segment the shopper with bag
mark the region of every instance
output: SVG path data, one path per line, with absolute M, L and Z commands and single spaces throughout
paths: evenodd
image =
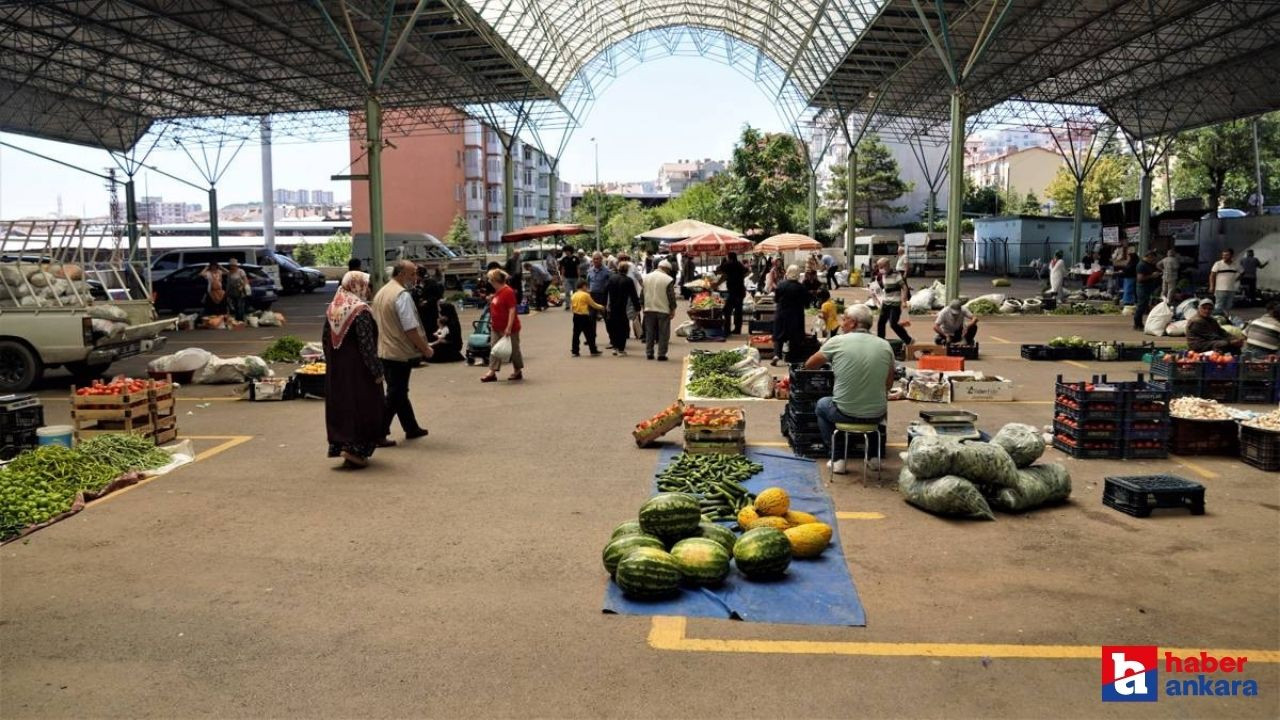
M 517 304 L 515 292 L 508 284 L 509 276 L 505 271 L 496 268 L 487 273 L 487 279 L 494 289 L 494 294 L 489 305 L 490 313 L 491 335 L 490 372 L 480 378 L 482 383 L 494 382 L 498 379 L 497 374 L 504 362 L 510 362 L 515 372 L 508 378 L 511 382 L 522 380 L 524 363 L 520 347 L 520 337 L 521 325 L 517 312 Z
M 204 315 L 209 316 L 226 315 L 225 271 L 215 262 L 211 262 L 200 274 L 206 281 L 206 292 L 204 298 Z
M 245 318 L 247 297 L 250 291 L 249 280 L 244 270 L 240 266 L 237 259 L 233 257 L 229 260 L 228 269 L 224 278 L 225 282 L 226 296 L 232 314 L 237 322 L 244 322 Z

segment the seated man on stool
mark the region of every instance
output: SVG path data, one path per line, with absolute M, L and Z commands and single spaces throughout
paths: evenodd
M 895 366 L 892 349 L 887 341 L 869 332 L 872 324 L 872 314 L 865 305 L 857 304 L 847 309 L 841 319 L 841 333 L 825 341 L 820 350 L 807 360 L 804 367 L 812 371 L 830 363 L 834 377 L 833 396 L 819 399 L 816 406 L 817 421 L 824 441 L 831 442 L 836 423 L 880 424 L 882 435 L 887 414 L 887 391 L 893 385 Z M 844 457 L 832 464 L 832 473 L 843 474 L 847 471 Z
M 978 319 L 973 313 L 963 306 L 959 298 L 951 301 L 947 307 L 940 311 L 936 317 L 934 328 L 936 335 L 934 344 L 943 345 L 962 342 L 968 345 L 973 345 L 976 337 Z

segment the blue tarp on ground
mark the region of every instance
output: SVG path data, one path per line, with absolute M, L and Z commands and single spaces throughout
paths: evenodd
M 764 466 L 763 471 L 744 483 L 751 493 L 757 493 L 768 487 L 782 487 L 791 496 L 791 508 L 813 514 L 833 528 L 832 544 L 816 559 L 794 559 L 786 576 L 781 580 L 765 582 L 748 580 L 735 569 L 721 586 L 712 588 L 684 588 L 673 598 L 655 601 L 637 601 L 626 598 L 614 582 L 607 582 L 604 611 L 621 614 L 727 618 L 758 622 L 819 625 L 862 626 L 866 624 L 865 613 L 843 554 L 833 505 L 821 482 L 816 466 L 812 461 L 766 450 L 748 450 L 747 457 Z M 659 469 L 681 451 L 679 447 L 666 447 L 659 457 Z

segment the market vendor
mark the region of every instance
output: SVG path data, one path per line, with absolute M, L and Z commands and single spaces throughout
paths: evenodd
M 977 331 L 978 317 L 963 305 L 960 299 L 953 299 L 949 305 L 937 314 L 933 328 L 936 334 L 934 344 L 943 345 L 962 342 L 968 345 L 974 345 Z
M 895 366 L 893 352 L 888 342 L 870 333 L 872 313 L 865 305 L 857 304 L 847 308 L 841 319 L 841 333 L 827 340 L 805 363 L 805 368 L 812 371 L 830 363 L 834 377 L 833 395 L 819 399 L 816 405 L 816 414 L 820 432 L 825 442 L 831 442 L 836 423 L 873 423 L 879 425 L 883 434 L 887 408 L 887 392 L 894 382 Z M 845 474 L 845 462 L 842 457 L 832 465 L 832 473 Z
M 1213 318 L 1214 300 L 1204 298 L 1197 306 L 1197 316 L 1188 322 L 1186 329 L 1186 336 L 1189 349 L 1196 352 L 1207 352 L 1211 350 L 1227 353 L 1234 353 L 1239 351 L 1244 342 L 1243 338 L 1234 338 L 1223 330 L 1217 321 Z
M 1280 301 L 1273 301 L 1267 305 L 1267 313 L 1249 323 L 1244 330 L 1246 340 L 1243 354 L 1245 358 L 1263 358 L 1280 353 Z

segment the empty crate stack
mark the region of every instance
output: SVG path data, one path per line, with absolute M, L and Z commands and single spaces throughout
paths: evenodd
M 831 438 L 824 438 L 819 431 L 816 414 L 816 404 L 819 399 L 831 395 L 834 385 L 834 373 L 830 370 L 806 370 L 792 367 L 790 374 L 790 393 L 787 406 L 781 417 L 782 434 L 787 438 L 794 453 L 799 456 L 815 458 L 827 456 L 827 444 Z
M 39 399 L 31 395 L 7 395 L 0 398 L 0 461 L 11 460 L 24 450 L 35 448 L 38 444 L 37 431 L 44 423 L 43 408 Z

